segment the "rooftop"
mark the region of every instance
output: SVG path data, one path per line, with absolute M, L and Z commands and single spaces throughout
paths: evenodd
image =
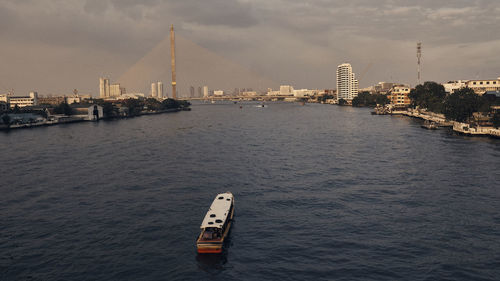
M 218 194 L 214 200 L 201 225 L 200 228 L 213 227 L 217 228 L 221 228 L 226 220 L 229 213 L 230 207 L 233 200 L 233 195 L 229 192 Z

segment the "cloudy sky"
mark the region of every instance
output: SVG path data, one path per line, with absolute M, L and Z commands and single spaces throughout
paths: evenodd
M 360 84 L 363 88 L 379 81 L 395 81 L 414 85 L 416 81 L 416 42 L 421 41 L 423 45 L 423 79 L 443 82 L 453 79 L 495 78 L 500 76 L 500 0 L 319 0 L 315 1 L 299 0 L 170 0 L 0 0 L 0 93 L 13 89 L 17 96 L 36 89 L 41 94 L 70 93 L 75 87 L 81 92 L 98 94 L 98 77 L 103 75 L 118 79 L 159 44 L 168 34 L 170 24 L 174 24 L 178 35 L 216 54 L 280 84 L 290 84 L 297 88 L 335 88 L 335 67 L 342 62 L 350 62 L 360 79 Z

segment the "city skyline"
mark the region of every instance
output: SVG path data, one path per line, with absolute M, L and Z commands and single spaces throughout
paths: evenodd
M 415 85 L 417 78 L 415 42 L 423 43 L 422 68 L 422 81 L 431 80 L 438 82 L 462 79 L 489 79 L 498 77 L 500 62 L 496 55 L 500 42 L 497 38 L 500 6 L 497 1 L 441 1 L 437 3 L 427 1 L 417 4 L 406 1 L 354 1 L 350 4 L 340 1 L 325 1 L 312 3 L 271 1 L 235 2 L 214 1 L 210 2 L 184 1 L 180 3 L 169 1 L 88 1 L 57 2 L 45 1 L 32 2 L 28 5 L 15 1 L 4 1 L 0 3 L 3 43 L 0 49 L 6 55 L 0 70 L 0 91 L 5 92 L 14 89 L 16 96 L 35 90 L 44 94 L 69 92 L 76 87 L 81 92 L 99 95 L 95 80 L 104 75 L 115 80 L 168 36 L 168 28 L 172 22 L 180 36 L 280 84 L 293 84 L 300 88 L 333 88 L 335 84 L 335 66 L 345 61 L 350 62 L 360 75 L 360 87 L 366 87 L 380 81 L 399 82 Z M 152 81 L 167 81 L 167 77 L 150 77 Z M 38 25 L 29 24 L 25 18 L 30 19 Z

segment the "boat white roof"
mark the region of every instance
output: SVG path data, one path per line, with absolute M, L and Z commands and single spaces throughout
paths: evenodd
M 200 228 L 213 227 L 217 228 L 221 228 L 226 220 L 230 210 L 231 204 L 233 200 L 233 196 L 231 192 L 222 193 L 217 195 L 214 200 L 209 209 L 200 227 Z

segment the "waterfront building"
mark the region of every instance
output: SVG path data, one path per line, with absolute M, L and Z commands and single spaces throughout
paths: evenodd
M 110 85 L 109 80 L 110 79 L 101 77 L 100 80 L 100 98 L 106 98 L 110 97 Z
M 203 86 L 203 97 L 208 97 L 209 95 L 209 93 L 208 86 Z
M 222 90 L 215 90 L 214 92 L 214 96 L 223 96 L 224 95 L 224 91 Z
M 157 97 L 160 99 L 164 98 L 163 87 L 163 83 L 159 81 L 158 83 L 157 81 Z
M 96 121 L 102 118 L 103 118 L 103 107 L 98 105 L 90 105 L 92 106 L 84 105 L 78 106 L 72 106 L 72 109 L 74 113 L 71 117 L 82 118 L 88 121 Z
M 204 96 L 202 94 L 202 88 L 200 87 L 198 87 L 198 97 L 202 98 L 200 97 Z
M 352 66 L 348 63 L 344 63 L 339 65 L 336 72 L 337 76 L 337 101 L 343 99 L 349 101 L 356 97 L 358 93 L 358 80 L 355 79 L 355 75 L 352 70 Z
M 29 96 L 10 96 L 9 99 L 9 103 L 11 108 L 13 108 L 17 105 L 19 107 L 34 106 L 38 105 L 38 93 L 34 91 L 33 91 L 29 93 Z
M 492 91 L 500 91 L 500 77 L 496 79 L 486 80 L 470 80 L 465 83 L 467 87 L 472 89 L 475 93 L 479 95 L 483 95 L 485 92 Z
M 389 91 L 387 97 L 390 100 L 391 104 L 397 107 L 407 107 L 409 106 L 411 102 L 409 96 L 411 90 L 409 86 L 405 85 L 395 85 Z
M 152 82 L 154 83 L 151 83 L 151 96 L 152 98 L 156 98 L 157 96 L 157 87 L 156 83 Z

